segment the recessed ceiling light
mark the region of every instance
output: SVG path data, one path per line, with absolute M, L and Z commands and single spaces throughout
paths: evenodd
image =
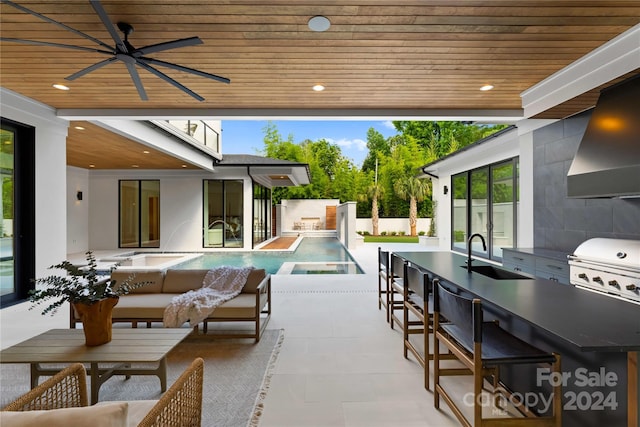
M 139 165 L 135 164 L 130 167 L 134 168 L 139 168 Z
M 144 150 L 143 152 L 144 154 L 148 154 L 151 152 L 147 150 Z
M 81 126 L 75 126 L 76 131 L 77 130 L 81 130 L 79 131 L 85 130 L 85 128 Z
M 330 27 L 330 23 L 329 19 L 323 16 L 318 15 L 310 18 L 308 22 L 308 26 L 311 31 L 318 32 L 322 32 L 327 31 Z
M 487 84 L 483 86 L 479 89 L 482 91 L 488 91 L 493 89 L 494 87 L 493 85 Z
M 183 163 L 182 168 L 187 168 L 187 166 L 188 165 L 184 164 Z
M 325 86 L 320 84 L 317 84 L 312 87 L 313 90 L 318 92 L 323 91 L 325 90 Z
M 69 87 L 62 84 L 53 84 L 53 87 L 60 90 L 68 91 L 70 89 Z
M 94 164 L 90 164 L 89 167 L 91 168 L 95 168 L 95 165 Z

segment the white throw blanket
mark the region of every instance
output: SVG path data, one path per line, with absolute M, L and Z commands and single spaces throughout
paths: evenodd
M 192 327 L 203 321 L 221 304 L 237 296 L 241 291 L 253 267 L 237 267 L 223 266 L 208 271 L 203 280 L 202 288 L 184 293 L 173 298 L 170 304 L 165 308 L 163 320 L 164 327 L 180 327 L 188 320 Z

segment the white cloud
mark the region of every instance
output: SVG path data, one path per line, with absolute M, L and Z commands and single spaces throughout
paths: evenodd
M 365 151 L 367 148 L 365 140 L 359 139 L 345 139 L 335 140 L 328 138 L 324 139 L 331 143 L 335 144 L 344 149 L 349 149 L 353 148 L 359 151 Z
M 395 126 L 393 125 L 392 121 L 388 120 L 383 122 L 383 126 L 390 129 L 395 130 Z

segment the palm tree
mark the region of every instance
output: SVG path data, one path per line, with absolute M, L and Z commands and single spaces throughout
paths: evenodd
M 384 188 L 380 184 L 376 182 L 368 188 L 368 194 L 372 201 L 372 221 L 373 235 L 379 235 L 378 225 L 379 221 L 378 208 L 378 199 L 382 196 L 384 192 Z
M 372 235 L 379 235 L 379 229 L 378 225 L 379 221 L 378 208 L 378 200 L 383 196 L 384 192 L 384 187 L 380 183 L 374 182 L 368 186 L 365 194 L 358 195 L 358 201 L 365 201 L 372 200 L 372 209 L 371 213 L 372 223 Z
M 409 199 L 410 203 L 409 210 L 409 214 L 410 236 L 416 236 L 417 214 L 417 202 L 422 201 L 429 195 L 429 188 L 428 181 L 414 176 L 409 176 L 404 179 L 397 181 L 394 185 L 394 189 L 399 197 L 405 200 Z

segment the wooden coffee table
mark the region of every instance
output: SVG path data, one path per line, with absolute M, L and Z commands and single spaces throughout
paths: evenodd
M 166 355 L 179 343 L 193 331 L 189 328 L 125 329 L 114 328 L 111 342 L 100 346 L 92 347 L 85 346 L 84 332 L 80 329 L 53 329 L 8 348 L 0 351 L 0 363 L 29 363 L 31 367 L 31 388 L 36 387 L 40 375 L 52 375 L 62 369 L 43 368 L 42 363 L 79 363 L 89 364 L 91 396 L 91 404 L 97 403 L 99 390 L 102 384 L 114 375 L 153 375 L 159 377 L 162 392 L 166 391 Z M 158 363 L 157 367 L 131 367 L 131 363 Z

